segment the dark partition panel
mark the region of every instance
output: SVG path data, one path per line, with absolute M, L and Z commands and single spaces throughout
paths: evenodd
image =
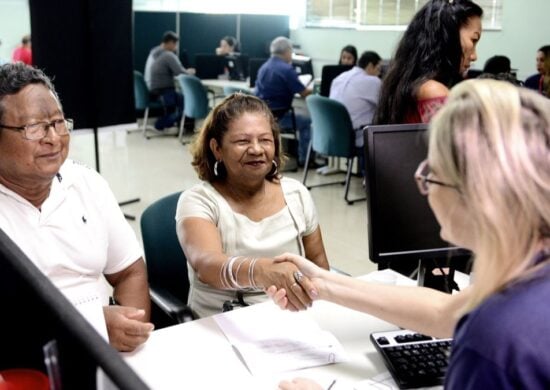
M 252 15 L 222 14 L 186 13 L 135 11 L 134 16 L 134 68 L 143 72 L 148 53 L 152 47 L 159 44 L 163 33 L 168 30 L 176 31 L 176 18 L 179 18 L 180 52 L 186 54 L 190 66 L 195 66 L 195 56 L 199 53 L 215 53 L 215 49 L 223 36 L 230 35 L 240 38 L 241 52 L 251 57 L 262 58 L 269 57 L 269 44 L 277 36 L 289 36 L 289 17 L 284 15 Z
M 210 53 L 215 54 L 215 48 L 218 47 L 220 39 L 225 35 L 237 36 L 237 15 L 233 14 L 228 15 L 216 14 L 186 13 L 180 13 L 180 49 L 186 50 L 189 59 L 192 66 L 195 65 L 194 61 L 196 53 Z
M 140 12 L 136 11 L 134 15 L 134 69 L 144 73 L 146 60 L 150 50 L 155 46 L 160 44 L 164 32 L 169 31 L 176 31 L 176 25 L 177 17 L 175 12 Z
M 33 38 L 33 59 L 36 66 L 44 70 L 48 76 L 52 77 L 63 104 L 66 115 L 75 119 L 75 128 L 91 128 L 131 122 L 135 121 L 132 63 L 132 0 L 78 0 L 73 1 L 55 0 L 46 1 L 30 0 L 31 25 Z
M 240 26 L 240 38 L 242 51 L 250 56 L 250 58 L 257 57 L 269 57 L 269 44 L 276 36 L 284 36 L 289 37 L 289 17 L 285 15 L 241 15 Z

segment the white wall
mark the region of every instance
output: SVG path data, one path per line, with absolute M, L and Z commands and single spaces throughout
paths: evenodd
M 512 67 L 518 69 L 518 78 L 523 79 L 529 75 L 535 73 L 535 57 L 537 49 L 541 46 L 550 43 L 550 23 L 547 18 L 550 13 L 550 0 L 503 0 L 503 25 L 501 31 L 484 31 L 478 47 L 478 60 L 473 66 L 477 68 L 482 68 L 486 60 L 493 55 L 507 55 L 512 61 Z M 366 50 L 373 50 L 377 52 L 384 58 L 390 58 L 402 32 L 396 31 L 363 31 L 332 29 L 308 28 L 301 28 L 291 31 L 291 38 L 294 43 L 301 45 L 302 50 L 308 55 L 313 57 L 316 75 L 320 75 L 322 65 L 336 63 L 342 47 L 348 44 L 354 44 L 358 49 L 359 53 Z
M 3 42 L 0 46 L 0 59 L 6 61 L 11 60 L 12 51 L 19 45 L 23 36 L 30 33 L 30 19 L 28 3 L 26 0 L 0 0 L 0 40 Z

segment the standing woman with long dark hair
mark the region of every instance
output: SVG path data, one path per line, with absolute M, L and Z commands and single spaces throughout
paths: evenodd
M 403 123 L 427 123 L 433 115 L 445 101 L 450 88 L 462 80 L 471 63 L 477 59 L 476 46 L 481 36 L 481 19 L 483 12 L 479 6 L 470 0 L 432 0 L 425 4 L 414 16 L 400 41 L 383 82 L 378 109 L 374 122 L 378 124 Z

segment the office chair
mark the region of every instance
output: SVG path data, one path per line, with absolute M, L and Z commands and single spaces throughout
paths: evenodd
M 164 134 L 160 134 L 151 126 L 147 125 L 148 118 L 150 109 L 163 109 L 163 103 L 159 100 L 151 100 L 150 93 L 142 73 L 134 70 L 134 88 L 135 108 L 137 112 L 143 111 L 142 127 L 142 134 L 147 139 L 151 139 L 147 134 L 148 131 L 152 131 L 156 133 L 156 136 L 165 135 L 175 135 L 170 133 Z
M 157 329 L 161 327 L 189 321 L 196 318 L 187 303 L 189 288 L 189 283 L 187 267 L 187 261 L 177 238 L 175 216 L 177 204 L 181 192 L 177 192 L 160 199 L 148 206 L 142 214 L 140 223 L 150 288 L 150 293 L 152 304 L 152 321 Z
M 345 191 L 344 198 L 348 204 L 352 204 L 357 201 L 366 200 L 366 197 L 351 200 L 348 196 L 352 170 L 353 161 L 356 156 L 355 145 L 355 134 L 349 114 L 345 106 L 338 101 L 325 97 L 317 95 L 311 95 L 306 98 L 306 104 L 310 113 L 312 121 L 312 134 L 304 169 L 303 184 L 309 189 L 316 187 L 337 184 L 345 184 Z M 347 170 L 345 180 L 311 185 L 306 185 L 309 161 L 313 151 L 326 156 L 343 157 L 347 159 Z
M 195 121 L 203 119 L 207 116 L 209 109 L 207 91 L 198 77 L 181 73 L 176 79 L 184 96 L 184 110 L 180 126 L 178 137 L 183 144 L 188 143 L 183 141 L 184 125 L 186 117 L 195 119 Z

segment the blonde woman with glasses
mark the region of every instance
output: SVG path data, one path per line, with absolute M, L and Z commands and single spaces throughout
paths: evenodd
M 449 99 L 431 123 L 428 159 L 421 164 L 415 176 L 421 193 L 425 194 L 441 226 L 441 236 L 447 241 L 471 249 L 474 254 L 474 277 L 470 287 L 453 296 L 425 288 L 376 285 L 325 271 L 297 256 L 286 255 L 280 259 L 294 262 L 306 276 L 300 282 L 314 299 L 324 299 L 372 314 L 399 326 L 436 336 L 454 336 L 445 389 L 509 389 L 513 388 L 550 389 L 550 198 L 550 102 L 533 91 L 518 88 L 506 82 L 491 80 L 469 80 L 458 85 L 451 91 Z M 286 305 L 285 291 L 269 288 L 269 294 L 282 308 Z M 303 389 L 304 380 L 280 383 L 282 389 Z

